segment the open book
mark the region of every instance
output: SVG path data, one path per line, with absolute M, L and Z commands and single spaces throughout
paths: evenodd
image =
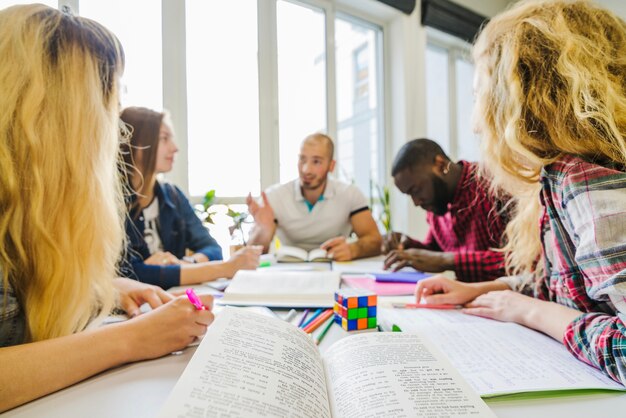
M 282 416 L 326 418 L 395 416 L 402 417 L 440 416 L 453 417 L 496 417 L 483 402 L 469 387 L 438 351 L 417 335 L 398 333 L 372 333 L 350 336 L 334 343 L 322 356 L 309 336 L 296 327 L 286 322 L 233 308 L 225 308 L 212 324 L 159 414 L 160 417 L 238 416 L 253 417 Z
M 281 245 L 278 249 L 275 254 L 277 262 L 315 262 L 332 261 L 327 256 L 326 250 L 319 248 L 314 249 L 308 252 L 305 250 L 297 247 Z
M 334 294 L 340 285 L 340 277 L 338 272 L 328 271 L 292 271 L 258 270 L 239 270 L 233 278 L 230 284 L 226 289 L 223 297 L 216 301 L 220 304 L 245 306 L 258 305 L 270 307 L 287 307 L 298 308 L 325 307 L 329 308 L 334 306 Z
M 405 332 L 415 332 L 427 336 L 446 356 L 473 388 L 484 398 L 499 396 L 532 397 L 532 393 L 541 392 L 550 392 L 555 395 L 562 391 L 583 390 L 626 390 L 624 386 L 615 382 L 598 370 L 578 360 L 559 342 L 543 334 L 517 324 L 502 322 L 464 314 L 458 311 L 447 311 L 420 309 L 380 309 L 378 313 L 382 321 L 398 325 Z

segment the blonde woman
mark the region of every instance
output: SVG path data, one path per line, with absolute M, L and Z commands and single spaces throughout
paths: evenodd
M 626 278 L 626 23 L 611 13 L 586 1 L 523 1 L 490 21 L 479 36 L 473 51 L 476 67 L 475 90 L 476 98 L 475 125 L 482 137 L 485 168 L 497 188 L 515 196 L 518 211 L 507 229 L 507 259 L 509 270 L 518 275 L 486 283 L 464 284 L 437 277 L 423 282 L 416 287 L 416 297 L 430 303 L 464 303 L 467 313 L 518 323 L 540 331 L 564 343 L 568 350 L 579 359 L 602 370 L 617 382 L 626 383 Z
M 121 113 L 121 119 L 128 131 L 129 142 L 121 144 L 130 187 L 133 192 L 129 204 L 129 215 L 126 221 L 126 232 L 129 244 L 123 265 L 123 275 L 167 289 L 174 286 L 194 284 L 223 277 L 231 278 L 239 269 L 254 269 L 258 266 L 262 247 L 251 246 L 240 249 L 227 261 L 222 261 L 222 250 L 203 225 L 183 192 L 174 185 L 156 180 L 157 174 L 170 172 L 173 167 L 175 155 L 178 151 L 171 123 L 165 113 L 141 107 L 128 107 Z M 185 257 L 186 250 L 193 250 L 193 255 Z
M 198 311 L 184 298 L 174 299 L 160 289 L 125 279 L 114 279 L 124 237 L 123 220 L 124 206 L 117 167 L 118 143 L 118 81 L 123 69 L 123 52 L 115 36 L 95 22 L 41 5 L 13 6 L 0 12 L 0 144 L 0 360 L 0 412 L 70 385 L 111 367 L 138 360 L 153 358 L 181 349 L 204 332 L 213 319 L 211 311 Z M 97 328 L 98 320 L 109 312 L 117 303 L 132 315 L 137 313 L 137 306 L 147 301 L 155 309 L 123 323 Z M 204 298 L 203 303 L 210 305 L 211 299 Z

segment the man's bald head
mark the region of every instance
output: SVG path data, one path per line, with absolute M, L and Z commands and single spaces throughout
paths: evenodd
M 327 152 L 327 155 L 330 161 L 334 159 L 334 144 L 332 139 L 328 136 L 324 134 L 320 133 L 315 133 L 307 136 L 302 142 L 301 147 L 305 146 L 306 144 L 310 144 L 323 145 Z

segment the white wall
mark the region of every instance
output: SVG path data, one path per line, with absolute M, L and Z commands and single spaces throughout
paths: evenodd
M 611 10 L 622 18 L 626 20 L 626 2 L 623 0 L 596 0 L 596 3 L 605 7 Z
M 483 1 L 477 0 L 450 0 L 453 2 L 463 6 L 475 12 L 483 15 L 488 17 L 492 17 L 506 8 L 512 2 L 508 0 L 487 0 Z

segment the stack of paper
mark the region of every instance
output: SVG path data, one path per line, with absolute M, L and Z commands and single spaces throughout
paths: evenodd
M 289 271 L 255 270 L 242 270 L 237 272 L 232 281 L 224 293 L 224 297 L 216 301 L 220 304 L 244 306 L 258 305 L 270 307 L 290 307 L 294 308 L 313 307 L 332 307 L 334 303 L 334 294 L 340 284 L 340 277 L 338 272 L 328 271 Z

